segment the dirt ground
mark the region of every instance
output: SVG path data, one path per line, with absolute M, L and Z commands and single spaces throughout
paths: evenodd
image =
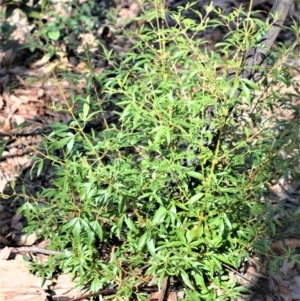
M 16 9 L 4 23 L 14 26 L 10 40 L 3 40 L 0 49 L 0 148 L 1 153 L 0 160 L 0 300 L 76 300 L 87 291 L 78 291 L 68 275 L 58 275 L 57 279 L 47 280 L 41 288 L 41 279 L 29 273 L 28 262 L 23 260 L 25 255 L 43 262 L 50 256 L 46 249 L 47 241 L 37 242 L 34 234 L 26 238 L 22 231 L 26 223 L 24 217 L 17 213 L 17 209 L 25 200 L 20 186 L 24 185 L 33 196 L 39 188 L 51 182 L 51 165 L 46 166 L 38 178 L 31 178 L 30 169 L 33 163 L 32 157 L 41 144 L 43 137 L 49 133 L 49 125 L 55 122 L 68 123 L 72 118 L 64 109 L 59 112 L 53 108 L 65 106 L 64 98 L 69 99 L 72 92 L 80 95 L 86 84 L 84 76 L 79 84 L 75 84 L 69 79 L 57 78 L 57 70 L 63 66 L 71 72 L 82 75 L 87 69 L 85 63 L 80 61 L 76 55 L 64 55 L 50 62 L 40 53 L 32 54 L 22 47 L 34 29 L 20 9 Z M 252 289 L 254 294 L 246 296 L 244 300 L 300 300 L 300 268 L 296 263 L 290 261 L 288 255 L 285 264 L 281 268 L 282 273 L 286 276 L 285 280 L 279 275 L 268 276 L 267 266 L 268 261 L 261 261 L 254 252 L 250 264 L 244 266 L 238 271 L 229 271 L 232 277 L 236 277 L 241 284 Z M 88 41 L 91 51 L 98 48 L 97 38 L 101 38 L 108 48 L 112 49 L 122 57 L 130 47 L 130 43 L 117 35 L 125 24 L 131 28 L 140 25 L 136 23 L 130 23 L 132 18 L 138 16 L 141 8 L 137 2 L 128 0 L 100 1 L 96 3 L 109 11 L 118 7 L 117 27 L 108 20 L 101 20 L 94 36 L 86 34 L 81 37 L 82 41 Z M 271 186 L 271 190 L 282 201 L 288 200 L 298 206 L 300 191 L 300 178 L 287 182 L 283 178 Z M 296 250 L 300 249 L 300 234 L 294 234 L 284 241 L 275 242 L 271 247 L 277 252 L 282 252 L 284 245 Z M 247 6 L 248 1 L 228 0 L 217 0 L 213 2 L 227 11 L 243 3 Z M 221 40 L 224 33 L 217 30 L 205 33 L 212 45 Z M 273 1 L 254 0 L 253 8 L 269 11 Z M 294 89 L 300 81 L 300 62 L 295 59 L 289 62 L 299 69 L 293 73 Z M 289 15 L 300 23 L 300 7 L 294 4 Z M 289 120 L 294 118 L 289 110 L 275 112 L 281 118 Z M 168 7 L 174 9 L 188 1 L 167 0 Z M 100 74 L 105 68 L 105 63 L 99 60 L 94 67 Z M 180 300 L 180 291 L 177 295 L 173 293 L 166 294 L 166 300 Z M 279 42 L 291 39 L 289 32 L 281 31 Z M 159 292 L 152 292 L 149 296 L 149 300 L 156 300 L 160 298 Z M 199 1 L 198 8 L 200 10 L 211 1 Z M 61 10 L 60 2 L 56 1 L 56 10 Z M 61 45 L 62 52 L 66 52 L 66 45 Z M 6 7 L 0 1 L 0 11 Z M 300 104 L 300 99 L 294 99 L 295 103 Z

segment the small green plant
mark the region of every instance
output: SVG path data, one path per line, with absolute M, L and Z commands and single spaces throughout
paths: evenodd
M 79 280 L 79 285 L 89 284 L 92 291 L 107 287 L 118 287 L 114 300 L 148 300 L 146 292 L 135 290 L 156 274 L 158 286 L 167 275 L 186 291 L 186 300 L 233 300 L 245 291 L 229 278 L 226 265 L 237 269 L 243 260 L 249 256 L 248 249 L 264 227 L 256 217 L 264 210 L 259 198 L 265 182 L 272 178 L 274 158 L 278 152 L 283 130 L 274 131 L 270 122 L 261 121 L 263 111 L 280 99 L 271 94 L 270 84 L 263 80 L 254 84 L 239 77 L 239 70 L 229 79 L 229 70 L 238 70 L 244 53 L 248 48 L 256 45 L 262 33 L 270 27 L 237 8 L 228 17 L 211 5 L 206 8 L 207 14 L 203 16 L 198 13 L 199 23 L 183 17 L 181 11 L 171 14 L 177 26 L 169 28 L 158 22 L 166 16 L 162 2 L 152 10 L 145 12 L 143 16 L 151 25 L 155 19 L 158 28 L 152 29 L 145 26 L 132 36 L 135 45 L 115 70 L 90 75 L 102 86 L 101 95 L 73 96 L 71 105 L 66 102 L 73 119 L 70 124 L 51 124 L 52 133 L 43 141 L 42 158 L 36 158 L 37 175 L 43 170 L 44 158 L 51 160 L 54 169 L 52 187 L 44 188 L 34 201 L 29 198 L 20 210 L 28 220 L 27 233 L 38 232 L 41 237 L 51 239 L 50 249 L 63 251 L 61 255 L 51 257 L 42 267 L 36 262 L 32 269 L 44 278 L 50 277 L 58 267 Z M 193 39 L 193 33 L 198 33 L 217 26 L 226 26 L 230 31 L 214 51 L 204 47 L 208 41 L 201 38 Z M 102 121 L 102 130 L 86 129 L 89 122 L 95 119 Z M 106 121 L 106 114 L 110 109 L 116 117 L 113 122 Z M 264 79 L 270 77 L 275 81 L 273 68 L 264 74 Z M 219 18 L 209 19 L 210 12 L 217 14 Z M 236 98 L 236 90 L 241 87 L 241 94 Z M 248 110 L 239 109 L 242 102 Z M 232 31 L 232 23 L 237 27 Z M 253 102 L 255 95 L 259 101 Z M 75 105 L 80 109 L 74 112 Z
M 92 1 L 86 1 L 81 4 L 77 1 L 58 3 L 54 4 L 50 1 L 46 0 L 40 1 L 34 1 L 28 4 L 28 1 L 23 0 L 19 2 L 13 1 L 8 2 L 4 11 L 6 19 L 12 14 L 16 8 L 19 8 L 24 16 L 32 27 L 32 31 L 22 48 L 28 49 L 36 55 L 37 51 L 44 56 L 44 63 L 57 58 L 62 59 L 66 51 L 73 51 L 76 55 L 81 56 L 77 49 L 81 39 L 75 39 L 81 34 L 94 33 L 102 20 L 104 13 L 103 9 L 99 7 Z M 5 22 L 5 18 L 3 18 L 3 31 L 8 37 L 13 28 Z

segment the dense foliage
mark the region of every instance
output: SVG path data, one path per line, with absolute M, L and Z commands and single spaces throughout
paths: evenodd
M 198 14 L 199 22 L 185 17 L 183 11 L 170 15 L 177 26 L 169 27 L 160 22 L 166 16 L 162 2 L 152 10 L 144 11 L 143 18 L 148 22 L 126 38 L 134 40 L 132 50 L 113 68 L 97 75 L 92 68 L 87 75 L 90 83 L 97 83 L 101 91 L 96 93 L 89 91 L 87 95 L 73 95 L 71 104 L 66 103 L 73 118 L 70 124 L 51 124 L 52 133 L 44 139 L 43 150 L 44 157 L 37 158 L 35 164 L 37 175 L 42 171 L 45 159 L 51 160 L 54 172 L 51 186 L 43 189 L 35 202 L 29 199 L 21 209 L 28 221 L 27 232 L 38 232 L 40 236 L 51 241 L 49 248 L 63 251 L 63 254 L 51 257 L 45 265 L 34 264 L 33 269 L 46 279 L 59 268 L 79 279 L 80 286 L 89 283 L 92 292 L 107 287 L 118 287 L 115 300 L 129 300 L 134 295 L 137 300 L 148 300 L 145 292 L 137 292 L 134 288 L 143 285 L 156 274 L 158 285 L 167 276 L 186 292 L 186 300 L 232 300 L 244 291 L 228 274 L 227 266 L 237 269 L 243 260 L 247 260 L 250 246 L 261 234 L 267 222 L 261 217 L 264 210 L 261 198 L 265 190 L 264 184 L 274 176 L 274 163 L 283 144 L 287 147 L 295 132 L 296 125 L 273 122 L 264 115 L 270 106 L 283 105 L 282 99 L 271 90 L 274 83 L 290 81 L 283 73 L 278 77 L 278 69 L 283 66 L 285 55 L 296 45 L 291 45 L 289 49 L 277 49 L 265 69 L 262 80 L 255 83 L 239 78 L 239 71 L 245 50 L 255 45 L 269 25 L 238 9 L 227 16 L 212 6 L 206 7 L 207 15 Z M 206 47 L 205 34 L 195 40 L 194 35 L 221 26 L 229 32 L 215 48 Z M 89 124 L 93 120 L 98 120 L 103 127 L 95 129 Z M 104 51 L 107 61 L 111 59 L 112 51 Z M 107 111 L 117 117 L 106 121 Z M 235 98 L 237 88 L 242 93 Z M 286 140 L 286 131 L 292 135 Z M 227 77 L 235 69 L 234 76 Z M 213 13 L 215 18 L 208 17 Z

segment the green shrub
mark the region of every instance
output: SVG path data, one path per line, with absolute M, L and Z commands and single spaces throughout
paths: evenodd
M 32 268 L 44 278 L 49 277 L 58 268 L 79 278 L 79 285 L 89 284 L 92 291 L 114 286 L 118 288 L 115 299 L 128 300 L 134 295 L 137 300 L 148 300 L 146 293 L 133 291 L 135 287 L 147 282 L 155 274 L 159 285 L 166 276 L 180 282 L 187 295 L 187 300 L 219 300 L 234 299 L 245 290 L 229 277 L 226 266 L 236 269 L 249 257 L 248 250 L 264 226 L 257 216 L 264 210 L 259 198 L 265 182 L 272 178 L 274 171 L 273 161 L 280 148 L 283 130 L 272 130 L 272 122 L 263 119 L 263 111 L 281 99 L 271 93 L 271 84 L 263 80 L 255 84 L 239 78 L 238 73 L 229 80 L 228 73 L 240 66 L 244 51 L 256 44 L 261 34 L 270 26 L 236 9 L 228 17 L 209 5 L 206 16 L 199 15 L 199 25 L 179 12 L 171 15 L 178 26 L 170 28 L 159 25 L 155 30 L 145 26 L 132 36 L 135 45 L 115 70 L 89 75 L 103 87 L 101 95 L 73 96 L 69 110 L 73 117 L 71 124 L 52 124 L 52 132 L 43 142 L 44 157 L 36 160 L 37 174 L 41 172 L 45 158 L 53 161 L 53 182 L 50 188 L 43 188 L 35 203 L 30 199 L 20 208 L 28 220 L 27 233 L 41 231 L 40 236 L 52 240 L 49 248 L 65 252 L 50 258 L 45 265 L 34 264 Z M 193 33 L 200 33 L 218 26 L 232 26 L 233 21 L 236 26 L 214 50 L 204 47 L 207 42 L 204 38 L 193 39 Z M 145 12 L 143 17 L 150 22 L 164 18 L 163 4 L 152 11 Z M 95 130 L 87 126 L 95 118 L 102 122 L 103 129 Z M 283 80 L 274 76 L 272 66 L 264 73 L 264 78 L 271 78 L 274 82 Z M 116 117 L 114 122 L 104 119 L 108 112 Z M 212 11 L 219 16 L 211 20 L 207 14 Z M 242 86 L 241 96 L 235 98 L 235 91 Z M 216 286 L 222 291 L 222 296 L 217 296 Z M 73 113 L 74 105 L 81 108 Z

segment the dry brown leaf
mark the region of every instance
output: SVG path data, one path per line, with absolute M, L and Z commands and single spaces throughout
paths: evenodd
M 224 290 L 223 290 L 218 286 L 214 283 L 211 283 L 210 286 L 216 290 L 217 296 L 221 296 L 224 295 Z
M 0 77 L 0 84 L 5 85 L 7 85 L 9 82 L 9 74 L 5 74 L 7 75 Z M 1 106 L 0 104 L 0 108 L 1 110 Z
M 0 171 L 0 192 L 1 194 L 4 190 L 8 182 L 8 180 L 3 171 Z
M 11 116 L 7 117 L 4 121 L 4 122 L 2 126 L 2 131 L 4 132 L 8 132 L 11 128 L 11 121 L 10 123 L 11 119 Z M 4 155 L 5 152 L 1 153 Z
M 292 285 L 297 286 L 299 289 L 300 287 L 300 276 L 298 275 L 299 276 L 295 276 L 290 280 L 292 281 L 290 281 Z
M 0 289 L 0 296 L 1 300 L 20 301 L 46 301 L 48 300 L 46 294 L 44 290 L 36 286 L 27 285 L 29 286 L 19 287 L 18 290 L 4 289 L 6 288 Z
M 290 294 L 290 289 L 284 285 L 280 284 L 278 284 L 278 291 L 281 293 L 279 294 L 288 295 Z
M 281 268 L 279 269 L 282 271 L 283 275 L 288 276 L 289 276 L 290 273 L 291 275 L 291 270 L 294 268 L 295 264 L 295 262 L 291 260 L 290 262 L 288 259 L 285 259 L 285 260 Z
M 289 287 L 290 284 L 289 281 L 286 281 L 282 279 L 280 275 L 276 274 L 272 274 L 271 276 L 275 281 L 283 286 L 288 287 Z
M 7 245 L 5 246 L 9 245 L 9 241 L 4 237 L 1 235 L 0 236 L 0 242 L 5 245 Z M 8 229 L 7 225 L 6 227 L 4 226 L 5 227 L 1 227 L 1 231 L 2 233 L 6 233 Z
M 16 50 L 13 46 L 12 48 L 10 48 L 6 50 L 3 58 L 2 59 L 1 65 L 6 66 L 10 66 L 14 60 L 16 56 Z
M 249 274 L 255 276 L 259 276 L 256 271 L 256 270 L 253 266 L 249 266 L 249 268 L 247 270 L 247 274 Z
M 273 297 L 268 294 L 266 296 L 266 301 L 274 301 Z
M 22 214 L 17 214 L 13 216 L 11 222 L 11 226 L 12 228 L 21 220 L 22 216 Z
M 6 247 L 0 250 L 0 260 L 7 260 L 9 257 L 11 253 L 12 248 L 10 248 L 6 246 Z
M 4 89 L 2 93 L 2 96 L 3 98 L 6 103 L 6 105 L 10 105 L 10 94 L 8 90 L 6 89 Z
M 180 299 L 177 298 L 177 294 L 173 292 L 172 292 L 167 295 L 167 296 L 168 297 L 163 300 L 172 301 L 176 301 Z M 157 292 L 152 293 L 149 298 L 149 300 L 159 300 L 160 296 L 161 298 L 161 293 L 157 291 Z
M 33 233 L 26 237 L 26 234 L 18 234 L 13 237 L 14 242 L 19 246 L 29 246 L 33 245 L 36 241 L 37 239 L 37 235 L 34 233 Z
M 16 114 L 14 114 L 13 117 L 13 121 L 18 125 L 19 125 L 25 122 L 26 120 L 23 116 Z
M 282 294 L 280 294 L 281 296 L 284 300 L 285 301 L 293 301 L 293 299 L 291 295 L 291 294 L 286 295 Z
M 283 251 L 287 248 L 291 248 L 294 249 L 300 247 L 300 239 L 292 238 L 294 239 L 288 239 L 277 241 L 270 246 L 270 248 L 273 252 L 277 253 L 281 253 Z
M 75 298 L 83 294 L 83 292 L 75 289 L 75 284 L 71 280 L 71 274 L 63 275 L 59 275 L 55 281 L 47 280 L 41 289 L 41 282 L 40 278 L 35 276 L 30 273 L 28 267 L 29 263 L 24 261 L 20 255 L 16 256 L 16 260 L 4 261 L 6 260 L 1 261 L 0 268 L 1 281 L 0 282 L 0 300 L 21 301 L 34 301 L 47 300 L 46 295 L 44 290 L 51 290 L 53 295 L 59 300 Z
M 41 296 L 41 292 L 37 295 L 36 291 L 36 287 L 40 287 L 40 278 L 36 277 L 29 273 L 28 267 L 28 263 L 24 261 L 17 261 L 14 260 L 10 261 L 1 261 L 0 270 L 1 277 L 0 288 L 0 296 L 2 296 L 2 300 L 9 300 L 13 301 L 20 300 L 46 300 L 44 299 L 35 299 L 38 295 Z M 26 289 L 27 295 L 25 299 L 24 295 Z M 27 299 L 30 295 L 32 299 Z M 32 291 L 31 288 L 35 288 Z M 21 299 L 23 295 L 24 299 Z
M 24 227 L 23 223 L 20 222 L 18 223 L 15 225 L 14 225 L 13 229 L 18 231 L 21 232 L 22 231 Z

